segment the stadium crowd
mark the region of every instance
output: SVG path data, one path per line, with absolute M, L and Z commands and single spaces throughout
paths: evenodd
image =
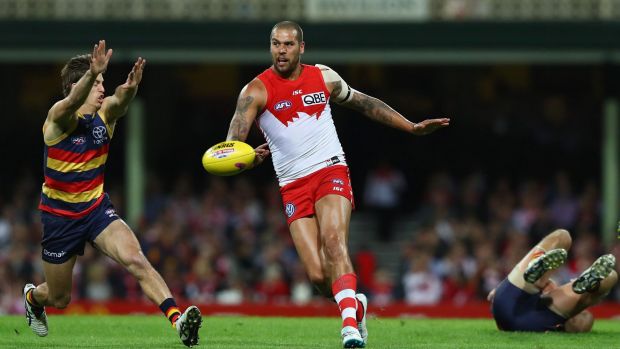
M 453 117 L 454 125 L 431 137 L 415 138 L 387 129 L 378 132 L 376 124 L 334 105 L 335 122 L 350 165 L 356 201 L 353 223 L 360 217 L 376 219 L 378 224 L 353 232 L 352 250 L 361 288 L 376 305 L 402 301 L 413 304 L 458 303 L 484 299 L 523 254 L 544 235 L 559 227 L 570 230 L 573 240 L 568 263 L 559 274 L 567 282 L 604 252 L 600 236 L 600 142 L 603 69 L 593 66 L 537 66 L 515 65 L 481 66 L 352 65 L 337 68 L 353 86 L 403 108 L 402 112 L 413 120 L 425 115 Z M 164 278 L 174 294 L 195 303 L 284 302 L 306 303 L 318 298 L 298 260 L 286 226 L 279 192 L 270 163 L 235 178 L 208 177 L 198 164 L 204 150 L 226 134 L 240 78 L 259 73 L 264 67 L 230 67 L 192 66 L 180 68 L 153 64 L 147 73 L 161 79 L 146 79 L 139 95 L 144 99 L 148 116 L 145 162 L 154 174 L 147 176 L 146 205 L 141 221 L 134 227 L 147 257 Z M 0 313 L 22 313 L 21 289 L 26 282 L 41 283 L 41 225 L 37 208 L 42 178 L 39 168 L 41 145 L 41 119 L 57 91 L 57 66 L 38 66 L 37 73 L 46 78 L 32 80 L 29 74 L 15 74 L 32 68 L 2 66 L 6 93 L 5 114 L 21 116 L 5 120 L 0 149 L 20 149 L 2 154 L 11 170 L 0 171 L 0 309 Z M 135 280 L 89 246 L 75 267 L 73 300 L 142 299 L 142 294 Z M 114 160 L 109 161 L 105 186 L 121 217 L 125 217 L 122 177 L 123 151 L 129 130 L 124 123 L 115 133 Z M 400 259 L 397 268 L 386 264 L 377 253 L 377 246 L 389 246 Z M 204 84 L 205 76 L 230 83 L 212 88 Z M 265 141 L 255 127 L 248 143 L 257 145 Z M 182 116 L 183 122 L 168 122 L 171 115 Z M 161 135 L 176 134 L 172 141 L 162 141 Z M 404 232 L 402 221 L 416 222 Z M 620 300 L 617 290 L 609 298 Z M 21 130 L 17 138 L 12 130 Z
M 550 180 L 522 179 L 515 182 L 507 177 L 491 179 L 477 173 L 459 179 L 445 173 L 436 173 L 428 177 L 421 196 L 411 208 L 394 212 L 393 218 L 415 220 L 415 229 L 396 232 L 387 238 L 370 229 L 354 235 L 366 239 L 353 257 L 360 279 L 360 286 L 376 305 L 402 301 L 410 304 L 463 303 L 473 300 L 483 300 L 531 245 L 553 229 L 566 228 L 574 238 L 569 261 L 560 274 L 564 282 L 576 276 L 603 252 L 599 235 L 600 209 L 600 192 L 595 180 L 576 184 L 565 172 L 558 172 Z M 211 177 L 202 193 L 196 193 L 192 178 L 180 175 L 168 191 L 156 176 L 149 177 L 145 211 L 136 231 L 147 257 L 164 278 L 175 295 L 194 303 L 291 302 L 304 304 L 319 298 L 308 281 L 292 244 L 282 211 L 278 188 L 275 182 L 256 186 L 251 176 L 243 175 L 230 179 Z M 0 277 L 0 313 L 18 313 L 22 311 L 21 289 L 27 281 L 41 282 L 40 247 L 41 226 L 37 207 L 40 183 L 33 176 L 23 175 L 16 183 L 11 194 L 0 201 Z M 73 299 L 105 300 L 116 299 L 135 301 L 143 297 L 135 280 L 103 255 L 88 246 L 85 255 L 79 259 L 75 270 Z M 388 270 L 373 253 L 373 245 L 390 244 L 401 247 L 399 267 L 395 270 Z M 119 212 L 123 212 L 121 191 L 112 184 L 108 189 Z M 368 185 L 359 188 L 366 198 L 373 197 L 369 191 L 385 190 L 386 186 Z M 355 215 L 370 216 L 372 204 L 361 202 Z M 613 292 L 611 299 L 619 299 L 618 294 Z

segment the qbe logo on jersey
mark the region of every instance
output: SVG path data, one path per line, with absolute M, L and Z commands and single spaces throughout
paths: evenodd
M 308 106 L 320 104 L 326 104 L 326 100 L 325 93 L 323 92 L 313 92 L 315 93 L 306 94 L 301 96 L 303 103 L 304 106 Z

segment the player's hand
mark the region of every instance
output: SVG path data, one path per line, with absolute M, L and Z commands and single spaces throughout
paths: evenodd
M 489 302 L 493 302 L 493 300 L 495 296 L 496 289 L 494 289 L 496 288 L 492 289 L 489 293 L 487 297 L 487 299 Z
M 135 63 L 130 73 L 129 72 L 126 82 L 120 87 L 127 88 L 136 88 L 141 81 L 144 68 L 145 64 L 146 64 L 146 60 L 141 57 L 139 57 Z
M 105 72 L 107 68 L 108 63 L 112 55 L 112 49 L 108 49 L 106 53 L 106 47 L 105 40 L 100 40 L 99 43 L 94 45 L 93 51 L 91 55 L 90 70 L 95 76 Z
M 450 118 L 439 118 L 437 119 L 428 119 L 418 123 L 415 123 L 413 128 L 412 133 L 416 135 L 424 135 L 429 134 L 439 129 L 444 127 L 449 126 Z
M 270 151 L 267 143 L 265 143 L 255 148 L 255 158 L 252 167 L 253 168 L 259 165 L 270 155 Z

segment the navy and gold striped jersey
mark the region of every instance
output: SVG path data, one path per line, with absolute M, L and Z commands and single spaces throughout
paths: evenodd
M 92 115 L 82 115 L 78 113 L 78 121 L 73 129 L 69 130 L 53 141 L 45 142 L 44 155 L 44 181 L 39 208 L 44 211 L 57 215 L 70 218 L 80 218 L 91 212 L 103 200 L 104 172 L 111 138 L 113 131 L 106 122 L 105 116 L 99 113 Z

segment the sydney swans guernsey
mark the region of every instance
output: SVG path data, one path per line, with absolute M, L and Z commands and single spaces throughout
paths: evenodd
M 325 84 L 321 71 L 318 67 L 302 64 L 302 70 L 300 76 L 295 80 L 289 80 L 281 78 L 270 68 L 261 73 L 258 77 L 265 86 L 268 94 L 267 102 L 265 107 L 256 120 L 267 141 L 272 155 L 273 164 L 281 187 L 297 179 L 333 164 L 345 165 L 344 153 L 336 132 L 329 103 L 330 94 Z

